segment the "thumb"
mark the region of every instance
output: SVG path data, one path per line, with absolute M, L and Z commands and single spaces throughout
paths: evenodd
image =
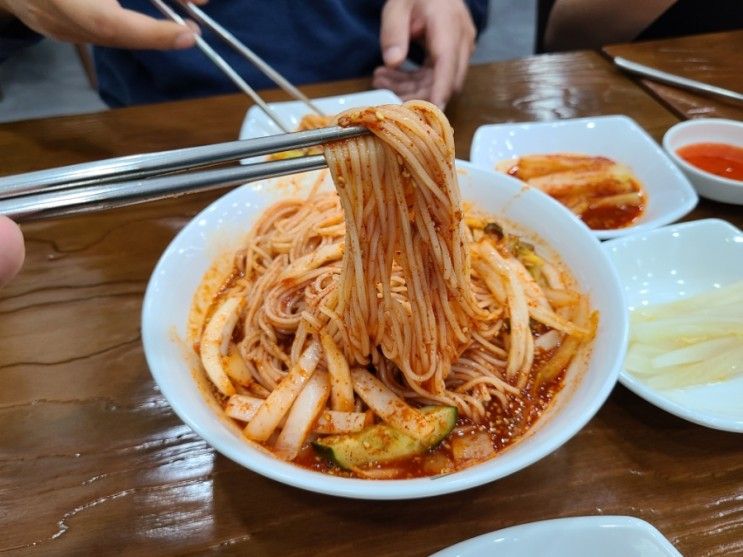
M 381 18 L 380 41 L 384 63 L 389 67 L 398 67 L 407 57 L 410 38 L 410 26 L 412 7 L 412 3 L 406 0 L 388 0 L 384 6 Z
M 25 253 L 23 238 L 20 230 L 16 224 L 5 216 L 0 215 L 0 287 L 7 283 L 19 270 L 23 262 Z

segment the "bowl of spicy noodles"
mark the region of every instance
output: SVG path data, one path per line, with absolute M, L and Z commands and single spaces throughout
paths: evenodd
M 626 346 L 627 318 L 618 278 L 595 238 L 555 200 L 510 178 L 454 161 L 452 131 L 443 115 L 429 103 L 417 102 L 349 110 L 339 117 L 340 125 L 366 125 L 370 135 L 325 146 L 329 170 L 248 184 L 225 195 L 196 216 L 167 247 L 149 282 L 143 309 L 143 344 L 152 375 L 176 414 L 222 454 L 259 474 L 290 485 L 327 494 L 366 499 L 400 499 L 433 496 L 481 485 L 520 470 L 557 449 L 584 426 L 606 399 L 617 379 Z

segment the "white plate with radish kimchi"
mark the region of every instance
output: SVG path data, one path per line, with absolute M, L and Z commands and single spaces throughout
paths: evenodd
M 557 202 L 511 178 L 454 161 L 453 133 L 442 113 L 430 103 L 414 102 L 349 110 L 337 118 L 340 125 L 366 125 L 370 135 L 325 146 L 328 170 L 248 184 L 222 197 L 194 219 L 165 251 L 148 286 L 143 312 L 143 343 L 152 373 L 175 412 L 219 451 L 258 473 L 298 487 L 348 497 L 387 499 L 423 497 L 472 487 L 512 473 L 554 451 L 581 428 L 600 407 L 616 381 L 626 342 L 626 313 L 617 276 L 595 238 Z
M 620 379 L 625 386 L 655 405 L 679 417 L 704 426 L 732 432 L 743 432 L 743 276 L 743 233 L 726 221 L 707 219 L 669 226 L 643 234 L 605 242 L 604 248 L 617 267 L 625 292 L 630 312 L 630 339 L 628 352 Z
M 612 238 L 668 224 L 687 214 L 697 203 L 698 197 L 688 181 L 651 137 L 631 119 L 624 116 L 606 116 L 546 122 L 486 125 L 478 128 L 473 140 L 470 156 L 472 163 L 485 169 L 503 172 L 555 198 L 586 224 L 600 239 Z

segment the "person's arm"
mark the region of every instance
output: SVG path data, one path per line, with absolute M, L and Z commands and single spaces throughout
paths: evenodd
M 0 215 L 0 287 L 4 286 L 8 282 L 17 274 L 21 267 L 25 256 L 25 248 L 22 234 L 18 226 L 12 221 L 4 216 Z
M 105 46 L 134 49 L 179 49 L 188 48 L 194 45 L 197 26 L 191 22 L 192 26 L 188 29 L 174 22 L 155 19 L 132 10 L 125 9 L 115 0 L 0 0 L 0 26 L 7 25 L 14 19 L 22 23 L 31 30 L 41 35 L 63 41 L 75 43 L 88 43 Z M 207 0 L 193 0 L 198 4 L 204 4 Z
M 470 58 L 475 46 L 476 28 L 467 3 L 463 0 L 388 0 L 383 8 L 380 39 L 385 66 L 377 69 L 374 80 L 374 86 L 390 88 L 404 98 L 424 98 L 442 107 L 452 94 L 460 90 L 465 78 Z M 405 72 L 398 68 L 407 58 L 410 40 L 421 40 L 426 52 L 426 59 L 422 68 L 414 72 Z

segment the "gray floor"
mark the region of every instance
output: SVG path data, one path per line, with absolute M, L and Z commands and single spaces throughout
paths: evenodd
M 47 40 L 17 54 L 0 65 L 0 122 L 12 121 L 58 115 L 84 113 L 105 110 L 105 106 L 91 88 L 73 46 Z M 491 0 L 488 24 L 480 39 L 472 62 L 477 63 L 515 58 L 528 55 L 533 51 L 536 0 Z

